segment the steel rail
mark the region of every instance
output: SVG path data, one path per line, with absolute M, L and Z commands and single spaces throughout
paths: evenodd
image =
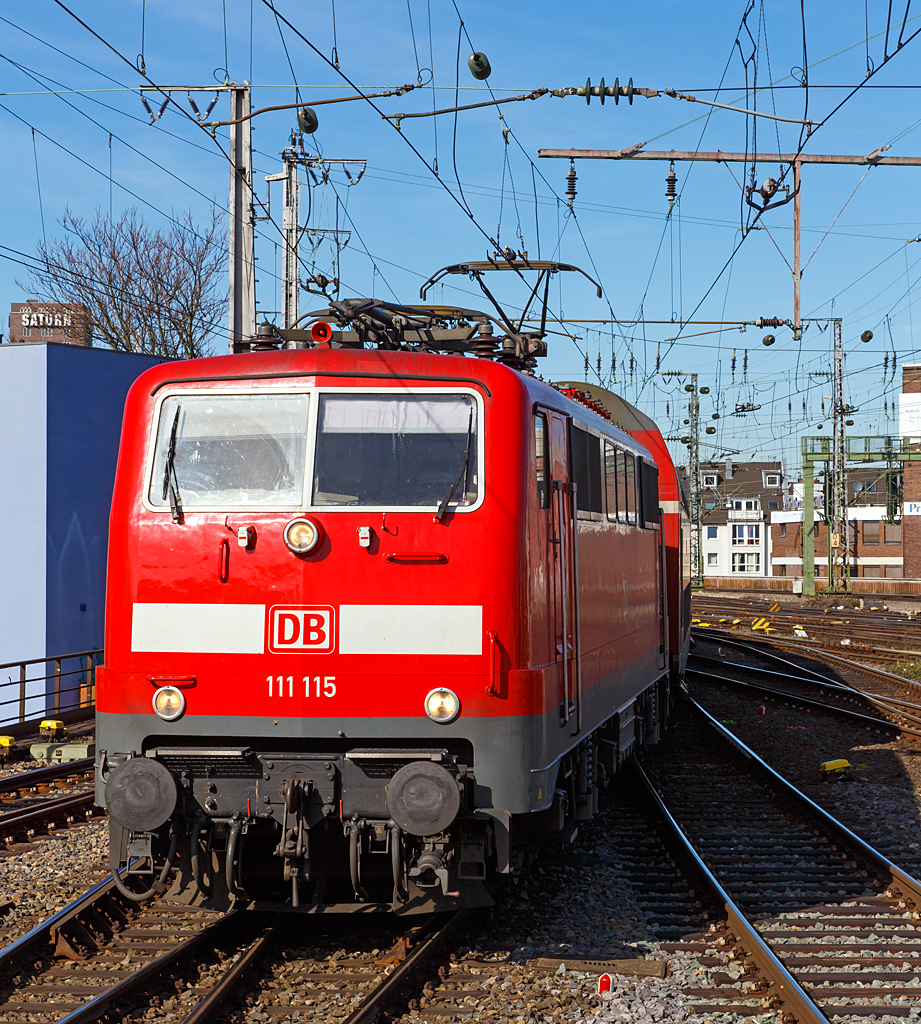
M 908 643 L 921 644 L 921 636 L 916 625 L 910 629 L 910 620 L 890 620 L 884 623 L 880 621 L 850 620 L 844 621 L 826 616 L 811 616 L 786 612 L 771 612 L 764 609 L 714 608 L 703 608 L 697 607 L 694 612 L 694 618 L 731 619 L 737 622 L 750 616 L 770 618 L 771 622 L 779 622 L 783 625 L 794 624 L 824 634 L 839 634 L 845 628 L 854 640 L 878 646 L 880 650 L 909 654 L 921 655 L 921 648 L 884 647 L 880 645 L 898 640 Z
M 749 637 L 756 644 L 768 644 L 775 643 L 787 648 L 805 652 L 818 660 L 827 659 L 837 662 L 857 673 L 881 678 L 883 681 L 906 687 L 921 694 L 921 683 L 911 679 L 854 661 L 837 654 L 803 645 L 799 642 L 775 637 L 765 638 Z M 732 639 L 731 635 L 727 636 L 725 631 L 713 628 L 706 628 L 708 634 L 718 634 L 722 642 L 739 643 Z M 819 676 L 810 670 L 796 666 L 801 671 L 808 671 Z M 692 627 L 698 630 L 702 627 Z
M 861 693 L 856 688 L 846 684 L 833 682 L 824 677 L 818 676 L 814 679 L 736 662 L 727 661 L 721 658 L 712 658 L 706 655 L 690 654 L 689 660 L 711 663 L 718 666 L 743 670 L 750 673 L 790 680 L 792 682 L 848 693 Z M 769 655 L 756 652 L 762 657 L 771 657 Z
M 871 693 L 849 683 L 838 683 L 824 680 L 820 677 L 813 680 L 790 674 L 762 668 L 700 655 L 689 655 L 691 659 L 711 662 L 722 667 L 739 669 L 749 673 L 769 676 L 818 687 L 843 693 L 857 695 L 870 701 L 877 700 L 886 704 L 921 711 L 921 704 L 911 701 L 905 701 L 898 698 Z M 763 657 L 769 657 L 769 655 L 758 653 Z M 899 714 L 904 714 L 900 709 Z
M 808 810 L 834 832 L 837 839 L 845 844 L 862 857 L 871 861 L 878 870 L 888 875 L 892 884 L 919 906 L 921 906 L 921 882 L 900 868 L 823 808 L 812 800 L 766 762 L 754 751 L 693 699 L 689 697 L 690 703 L 709 725 L 731 744 L 745 757 L 771 778 L 774 783 Z
M 785 966 L 735 903 L 702 858 L 670 812 L 638 761 L 634 759 L 633 768 L 675 839 L 695 865 L 708 887 L 722 904 L 732 930 L 742 945 L 775 988 L 778 996 L 800 1024 L 830 1024 L 829 1020 Z
M 827 676 L 807 667 L 799 665 L 775 653 L 768 651 L 763 651 L 759 645 L 759 638 L 752 636 L 750 642 L 737 639 L 735 635 L 715 627 L 691 627 L 692 632 L 703 632 L 705 638 L 714 634 L 720 643 L 750 651 L 768 660 L 772 660 L 813 676 L 819 681 L 830 682 Z
M 873 707 L 916 723 L 921 727 L 921 717 L 905 710 L 900 706 L 917 708 L 917 705 L 874 694 L 852 684 L 845 683 L 844 687 L 859 695 Z M 753 651 L 757 656 L 779 662 L 816 676 L 816 684 L 839 687 L 842 685 L 833 682 L 810 669 L 795 664 L 772 653 L 761 650 L 756 646 L 720 637 L 720 641 L 747 650 Z M 831 654 L 827 656 L 843 663 L 853 672 L 866 675 L 871 678 L 875 675 L 883 677 L 883 681 L 895 684 L 906 683 L 912 688 L 921 689 L 914 681 L 866 667 L 856 662 Z M 826 653 L 812 651 L 819 660 Z M 773 640 L 765 640 L 764 643 L 776 642 Z M 751 671 L 767 671 L 757 669 Z M 802 680 L 807 683 L 812 681 Z
M 199 1024 L 209 1019 L 217 1012 L 240 982 L 247 969 L 255 962 L 265 955 L 275 935 L 276 922 L 264 930 L 251 945 L 221 977 L 217 983 L 182 1020 L 181 1024 Z M 296 1012 L 296 1008 L 290 1008 Z
M 43 801 L 37 805 L 24 810 L 16 810 L 0 815 L 0 836 L 14 835 L 63 814 L 94 807 L 95 794 L 91 792 L 70 795 L 57 799 Z
M 693 669 L 687 669 L 687 675 L 699 675 L 707 679 L 716 680 L 768 695 L 785 698 L 798 704 L 857 720 L 863 724 L 921 738 L 921 731 L 896 723 L 884 718 L 876 718 L 841 706 L 818 701 L 762 684 L 747 682 L 728 677 Z
M 470 921 L 473 911 L 461 910 L 452 913 L 432 931 L 426 935 L 384 981 L 373 990 L 345 1020 L 341 1024 L 374 1024 L 385 1007 L 403 996 L 414 974 L 427 965 Z
M 85 774 L 94 768 L 94 757 L 88 757 L 19 773 L 5 777 L 0 778 L 0 793 L 14 792 L 25 788 L 29 788 L 73 775 Z

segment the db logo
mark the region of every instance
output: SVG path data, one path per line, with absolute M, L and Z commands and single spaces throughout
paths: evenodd
M 273 606 L 270 611 L 269 632 L 269 650 L 274 653 L 298 652 L 329 653 L 335 648 L 335 610 L 329 606 Z

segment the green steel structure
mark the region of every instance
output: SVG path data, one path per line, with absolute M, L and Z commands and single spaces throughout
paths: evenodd
M 901 522 L 903 502 L 901 475 L 903 464 L 921 460 L 921 437 L 876 436 L 847 437 L 843 465 L 883 463 L 887 464 L 887 522 Z M 832 464 L 835 460 L 834 441 L 831 437 L 802 437 L 803 492 L 803 595 L 815 596 L 815 532 L 814 466 L 818 463 Z M 827 519 L 828 559 L 828 593 L 841 593 L 849 591 L 850 580 L 847 507 L 846 502 L 834 503 L 835 513 Z M 826 507 L 828 486 L 826 482 Z

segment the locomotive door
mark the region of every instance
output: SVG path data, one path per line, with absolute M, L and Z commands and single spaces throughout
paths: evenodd
M 549 577 L 551 604 L 554 610 L 553 627 L 555 658 L 559 666 L 560 726 L 571 725 L 574 736 L 581 728 L 581 658 L 579 624 L 577 523 L 576 514 L 575 485 L 571 478 L 569 442 L 569 417 L 547 409 L 549 432 L 549 496 L 551 519 L 552 572 Z

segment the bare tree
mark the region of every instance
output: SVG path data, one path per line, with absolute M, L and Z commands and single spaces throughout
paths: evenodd
M 196 229 L 190 211 L 173 219 L 166 231 L 147 226 L 133 207 L 114 222 L 97 210 L 91 223 L 65 208 L 62 224 L 66 236 L 37 248 L 42 268 L 32 273 L 31 288 L 42 301 L 81 303 L 87 308 L 85 325 L 96 341 L 118 350 L 177 358 L 191 358 L 208 354 L 209 340 L 221 325 L 227 312 L 225 227 L 223 216 L 215 210 L 210 224 L 203 230 Z

